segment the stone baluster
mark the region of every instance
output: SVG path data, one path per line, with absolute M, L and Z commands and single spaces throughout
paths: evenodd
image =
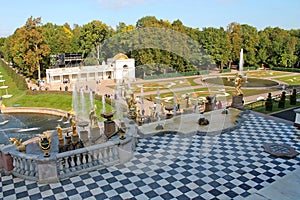
M 82 164 L 86 164 L 87 162 L 86 157 L 86 153 L 81 154 L 83 155 L 83 157 Z
M 71 165 L 70 167 L 74 167 L 75 166 L 74 155 L 72 155 L 70 156 L 71 160 L 70 166 Z
M 24 174 L 25 173 L 24 166 L 24 160 L 21 158 L 19 158 L 20 166 L 19 174 L 20 172 L 20 174 Z
M 106 155 L 106 149 L 104 148 L 102 149 L 101 150 L 102 157 L 103 165 L 105 163 L 107 158 Z
M 24 159 L 24 174 L 28 176 L 30 173 L 30 159 Z
M 81 159 L 81 155 L 76 155 L 76 160 L 77 166 L 80 166 L 81 162 L 80 157 Z
M 100 164 L 103 164 L 103 156 L 100 148 L 98 151 L 98 159 Z

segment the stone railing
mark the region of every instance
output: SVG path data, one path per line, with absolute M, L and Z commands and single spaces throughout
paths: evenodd
M 56 158 L 58 177 L 63 178 L 79 174 L 84 171 L 88 171 L 101 168 L 102 167 L 108 166 L 120 163 L 119 152 L 119 148 L 117 142 L 107 142 L 100 144 L 91 146 L 84 148 L 57 154 Z
M 51 108 L 35 107 L 3 107 L 5 108 L 1 108 L 1 112 L 5 114 L 18 113 L 31 113 L 46 114 L 58 116 L 66 116 L 67 112 L 67 111 L 56 109 Z
M 135 142 L 134 137 L 130 136 L 123 140 L 118 139 L 120 138 L 103 143 L 71 151 L 60 153 L 50 153 L 50 157 L 44 157 L 43 154 L 37 155 L 23 153 L 18 151 L 14 145 L 10 145 L 2 146 L 0 150 L 0 170 L 5 172 L 7 174 L 12 174 L 17 177 L 29 180 L 37 181 L 41 183 L 57 182 L 61 179 L 77 175 L 81 173 L 98 169 L 120 163 L 124 163 L 130 160 L 133 156 L 135 148 Z
M 19 177 L 30 180 L 34 180 L 34 181 L 38 180 L 37 165 L 38 155 L 29 155 L 15 151 L 11 155 L 13 159 L 13 164 L 14 168 L 12 172 L 12 174 L 18 177 Z

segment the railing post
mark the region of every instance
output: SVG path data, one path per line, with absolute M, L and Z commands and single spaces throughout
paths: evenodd
M 38 182 L 41 183 L 49 183 L 58 182 L 58 174 L 57 170 L 56 157 L 52 156 L 48 158 L 43 157 L 43 155 L 41 155 L 37 160 L 38 179 Z

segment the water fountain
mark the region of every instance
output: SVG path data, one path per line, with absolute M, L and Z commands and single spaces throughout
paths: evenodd
M 239 66 L 239 75 L 243 76 L 243 67 L 244 63 L 243 52 L 243 47 L 240 51 L 240 55 Z
M 0 86 L 1 91 L 2 89 L 6 89 L 4 90 L 6 91 L 4 95 L 0 96 L 3 98 L 9 98 L 13 96 L 14 95 L 8 94 L 8 86 L 7 86 L 3 83 L 6 81 L 2 79 L 3 77 L 3 75 L 0 75 L 0 83 L 2 83 L 2 86 Z
M 72 123 L 63 124 L 63 120 L 59 120 L 60 116 L 55 119 L 57 125 L 53 125 L 52 128 L 45 131 L 39 131 L 43 136 L 34 137 L 25 141 L 16 138 L 10 140 L 15 143 L 11 145 L 0 146 L 0 155 L 1 163 L 7 163 L 3 166 L 0 166 L 4 170 L 18 177 L 36 181 L 43 183 L 55 182 L 61 179 L 79 174 L 86 171 L 90 171 L 119 163 L 124 163 L 132 158 L 136 140 L 133 139 L 136 132 L 135 126 L 126 127 L 125 123 L 121 123 L 122 113 L 117 113 L 120 123 L 117 132 L 115 123 L 112 119 L 114 112 L 105 112 L 101 115 L 107 119 L 104 123 L 104 130 L 102 133 L 98 126 L 98 121 L 91 121 L 96 119 L 96 109 L 93 92 L 85 93 L 83 89 L 76 90 L 76 86 L 73 86 L 73 95 L 72 110 L 68 112 L 68 120 Z M 116 96 L 120 101 L 120 92 L 118 91 Z M 115 133 L 120 133 L 120 137 L 114 137 Z M 121 106 L 116 103 L 117 108 Z M 109 135 L 112 131 L 114 135 Z M 107 137 L 105 133 L 109 133 Z M 14 108 L 16 110 L 21 108 Z

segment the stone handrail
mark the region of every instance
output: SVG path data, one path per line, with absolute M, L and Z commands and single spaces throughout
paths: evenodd
M 60 179 L 63 178 L 73 176 L 83 172 L 84 171 L 89 171 L 103 167 L 116 164 L 120 162 L 119 155 L 119 151 L 116 142 L 107 142 L 104 143 L 87 147 L 57 154 L 56 158 L 57 162 L 57 166 L 58 176 Z
M 34 107 L 3 107 L 2 109 L 1 107 L 1 112 L 6 114 L 15 113 L 31 113 L 46 114 L 58 116 L 66 116 L 67 112 L 67 111 L 52 108 Z
M 135 146 L 133 137 L 128 137 L 123 140 L 117 138 L 114 140 L 99 144 L 61 153 L 50 153 L 50 157 L 46 157 L 42 154 L 36 155 L 19 152 L 14 145 L 7 145 L 1 148 L 0 151 L 1 159 L 0 157 L 1 164 L 9 158 L 13 161 L 9 164 L 9 161 L 5 162 L 7 166 L 0 166 L 0 167 L 4 169 L 6 173 L 11 173 L 17 177 L 29 180 L 38 181 L 42 183 L 56 182 L 64 178 L 77 175 L 81 173 L 99 169 L 104 167 L 126 162 L 132 158 Z
M 13 160 L 13 164 L 14 168 L 12 171 L 12 174 L 18 177 L 30 180 L 38 181 L 38 177 L 37 162 L 39 156 L 37 155 L 27 154 L 17 151 L 14 145 L 12 145 L 2 150 L 3 153 L 8 152 L 9 152 Z

